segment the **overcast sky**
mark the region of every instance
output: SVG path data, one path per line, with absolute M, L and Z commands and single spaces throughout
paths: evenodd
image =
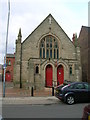
M 8 53 L 14 53 L 15 51 L 15 41 L 17 38 L 17 37 L 19 29 L 20 27 L 22 31 L 22 41 L 24 41 L 27 36 L 46 18 L 49 14 L 51 14 L 66 33 L 72 41 L 72 39 L 73 33 L 77 33 L 77 37 L 79 35 L 81 28 L 82 24 L 84 26 L 88 26 L 88 4 L 89 0 L 51 0 L 10 0 L 10 22 L 9 26 L 8 43 Z M 0 0 L 0 38 L 0 64 L 3 64 L 3 60 L 5 52 L 6 33 L 7 31 L 7 23 L 8 5 L 8 0 Z

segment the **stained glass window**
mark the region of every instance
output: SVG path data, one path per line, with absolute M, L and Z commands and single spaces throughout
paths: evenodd
M 54 60 L 55 58 L 55 48 L 54 50 Z
M 50 58 L 52 58 L 52 48 L 50 51 Z
M 41 59 L 46 58 L 48 59 L 49 58 L 53 59 L 51 58 L 56 59 L 60 58 L 59 57 L 59 52 L 58 41 L 57 43 L 58 40 L 54 37 L 50 35 L 49 35 L 45 37 L 41 40 L 40 47 L 40 58 L 43 58 Z
M 43 48 L 43 58 L 45 58 L 45 48 Z
M 49 58 L 49 50 L 47 48 L 47 58 Z

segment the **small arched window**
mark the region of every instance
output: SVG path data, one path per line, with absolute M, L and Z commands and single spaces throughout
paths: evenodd
M 49 58 L 53 59 L 52 58 L 54 59 L 58 59 L 59 57 L 59 52 L 58 41 L 57 43 L 58 40 L 54 37 L 50 35 L 49 35 L 45 37 L 41 40 L 40 47 L 40 58 L 44 59 L 45 58 L 49 59 Z
M 11 61 L 9 59 L 8 65 L 11 65 Z
M 70 75 L 72 75 L 72 66 L 69 67 L 70 71 L 69 69 L 70 72 Z
M 39 66 L 36 66 L 36 72 L 34 73 L 38 74 L 39 72 Z

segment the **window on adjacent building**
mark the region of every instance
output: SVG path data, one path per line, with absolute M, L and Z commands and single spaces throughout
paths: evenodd
M 59 57 L 59 50 L 58 43 L 56 38 L 50 35 L 49 35 L 45 37 L 41 40 L 40 47 L 40 58 L 47 58 L 47 59 L 51 58 L 58 59 Z
M 11 61 L 9 59 L 8 65 L 11 65 Z

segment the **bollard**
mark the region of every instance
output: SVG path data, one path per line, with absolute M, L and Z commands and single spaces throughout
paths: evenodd
M 31 96 L 33 96 L 33 87 L 31 87 Z
M 54 87 L 52 87 L 52 96 L 54 96 Z

